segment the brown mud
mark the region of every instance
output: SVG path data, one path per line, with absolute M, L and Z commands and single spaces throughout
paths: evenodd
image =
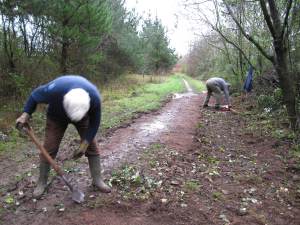
M 81 206 L 72 202 L 69 191 L 57 176 L 52 174 L 47 192 L 40 200 L 32 199 L 32 192 L 36 182 L 38 157 L 28 146 L 23 151 L 28 154 L 18 156 L 18 161 L 1 158 L 0 168 L 3 172 L 0 176 L 0 199 L 3 204 L 0 213 L 0 224 L 107 224 L 111 225 L 178 224 L 300 224 L 300 172 L 291 168 L 288 156 L 289 144 L 269 137 L 261 136 L 246 129 L 248 125 L 242 115 L 201 108 L 205 95 L 193 93 L 189 86 L 186 93 L 174 95 L 172 100 L 158 111 L 143 115 L 125 126 L 116 130 L 108 137 L 99 137 L 104 175 L 107 182 L 112 176 L 112 172 L 120 169 L 124 165 L 132 165 L 140 171 L 144 178 L 150 177 L 159 183 L 156 187 L 142 191 L 130 188 L 128 192 L 136 191 L 137 193 L 125 198 L 123 187 L 113 184 L 112 193 L 104 194 L 96 192 L 90 187 L 91 181 L 88 169 L 87 160 L 83 158 L 75 162 L 68 159 L 74 149 L 79 141 L 67 135 L 56 160 L 64 167 L 68 177 L 86 193 L 86 200 Z

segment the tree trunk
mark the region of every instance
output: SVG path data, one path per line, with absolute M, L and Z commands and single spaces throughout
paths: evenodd
M 62 43 L 61 41 L 62 47 L 61 52 L 60 69 L 61 73 L 66 74 L 68 70 L 67 65 L 69 55 L 68 54 L 68 49 L 70 44 L 69 42 L 67 33 L 69 21 L 70 17 L 68 16 L 66 12 L 63 13 L 62 28 Z M 69 0 L 64 0 L 65 7 L 69 6 Z
M 64 40 L 63 40 L 61 52 L 60 68 L 61 73 L 66 74 L 68 70 L 67 67 L 68 51 L 68 42 Z
M 27 56 L 29 56 L 29 46 L 27 36 L 28 38 L 27 33 L 25 20 L 23 16 L 20 16 L 20 30 L 22 34 L 23 38 L 24 51 Z
M 299 128 L 299 124 L 297 112 L 296 107 L 296 91 L 294 81 L 295 81 L 293 76 L 290 72 L 288 66 L 288 50 L 283 42 L 284 41 L 278 41 L 274 40 L 274 44 L 276 56 L 275 67 L 277 73 L 279 77 L 280 82 L 280 86 L 283 92 L 283 99 L 287 109 L 288 115 L 291 125 L 291 126 L 294 130 L 298 128 Z
M 14 59 L 14 55 L 12 51 L 11 45 L 12 40 L 10 35 L 9 34 L 10 30 L 9 29 L 9 23 L 7 26 L 7 22 L 5 19 L 3 13 L 1 16 L 2 20 L 2 24 L 3 40 L 3 46 L 5 54 L 7 57 L 7 61 L 9 68 L 9 72 L 14 72 L 16 67 L 15 64 Z
M 62 23 L 63 34 L 62 35 L 62 43 L 61 56 L 60 67 L 61 73 L 66 74 L 68 70 L 67 68 L 68 54 L 69 42 L 68 37 L 66 33 L 68 23 L 68 19 L 66 15 L 64 15 L 64 19 Z

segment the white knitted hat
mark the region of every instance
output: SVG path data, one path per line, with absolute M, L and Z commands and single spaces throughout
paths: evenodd
M 90 107 L 90 97 L 89 95 L 84 89 L 80 88 L 75 88 L 66 93 L 63 100 L 63 105 L 67 115 L 71 121 L 76 122 L 80 121 L 86 114 L 88 111 Z

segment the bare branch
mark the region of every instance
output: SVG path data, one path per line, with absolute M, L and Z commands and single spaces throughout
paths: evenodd
M 215 48 L 223 52 L 227 52 L 225 50 L 218 46 L 212 43 L 207 40 L 207 44 L 213 47 L 214 48 Z
M 212 27 L 215 31 L 219 33 L 222 38 L 228 43 L 235 47 L 244 57 L 249 64 L 255 69 L 255 68 L 251 62 L 250 60 L 245 53 L 237 44 L 232 41 L 222 33 L 222 31 L 216 27 Z
M 276 28 L 276 30 L 281 30 L 281 25 L 282 27 L 280 17 L 276 4 L 274 0 L 268 0 L 270 11 L 270 15 L 272 19 L 273 23 L 273 24 Z
M 256 46 L 256 48 L 260 51 L 263 56 L 267 58 L 267 59 L 273 63 L 275 62 L 274 56 L 269 55 L 263 48 L 253 37 L 246 33 L 246 32 L 242 26 L 239 22 L 235 17 L 231 9 L 227 3 L 223 0 L 223 2 L 225 5 L 231 17 L 234 21 L 246 39 L 247 39 Z M 259 0 L 262 1 L 264 0 Z
M 184 2 L 184 6 L 198 6 L 205 3 L 210 2 L 210 0 L 203 0 L 199 2 L 191 2 L 188 0 L 187 0 Z
M 284 20 L 283 25 L 281 36 L 281 38 L 284 38 L 284 36 L 286 33 L 287 36 L 288 32 L 285 33 L 286 28 L 287 30 L 288 28 L 288 23 L 290 12 L 290 11 L 292 7 L 293 0 L 289 0 L 287 4 L 287 7 L 285 16 Z
M 273 38 L 277 37 L 276 36 L 276 34 L 273 23 L 271 20 L 268 10 L 266 5 L 265 0 L 260 0 L 260 3 L 261 7 L 264 17 L 264 18 L 266 22 L 270 32 Z
M 222 48 L 211 43 L 207 40 L 207 44 L 213 47 L 214 48 L 215 48 L 221 51 L 226 56 L 229 63 L 232 64 L 232 59 L 231 61 L 230 55 L 228 51 L 228 49 L 225 42 L 223 40 L 223 42 L 225 49 L 222 49 Z M 234 75 L 238 75 L 237 74 L 233 67 L 231 67 L 231 69 Z
M 229 51 L 225 40 L 223 39 L 222 38 L 222 42 L 225 48 L 226 55 L 228 60 L 231 65 L 233 64 L 231 59 Z M 233 66 L 231 66 L 231 69 L 234 75 L 235 73 L 236 77 L 238 75 Z
M 218 26 L 220 26 L 220 19 L 219 14 L 218 5 L 216 1 L 213 1 L 215 9 L 216 9 L 216 16 L 217 18 L 216 25 L 212 24 L 212 22 L 207 18 L 208 17 L 204 14 L 201 15 L 205 18 L 203 20 L 215 31 L 221 36 L 223 40 L 230 44 L 238 50 L 244 57 L 249 64 L 254 68 L 255 68 L 248 57 L 242 49 L 235 43 L 227 37 L 225 35 Z M 225 46 L 225 43 L 224 44 Z

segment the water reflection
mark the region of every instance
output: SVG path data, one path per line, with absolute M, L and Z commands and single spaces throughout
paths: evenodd
M 161 130 L 165 128 L 167 126 L 164 123 L 158 120 L 155 121 L 151 123 L 147 123 L 142 126 L 141 125 L 141 129 L 151 132 L 151 133 L 157 131 L 157 130 Z

